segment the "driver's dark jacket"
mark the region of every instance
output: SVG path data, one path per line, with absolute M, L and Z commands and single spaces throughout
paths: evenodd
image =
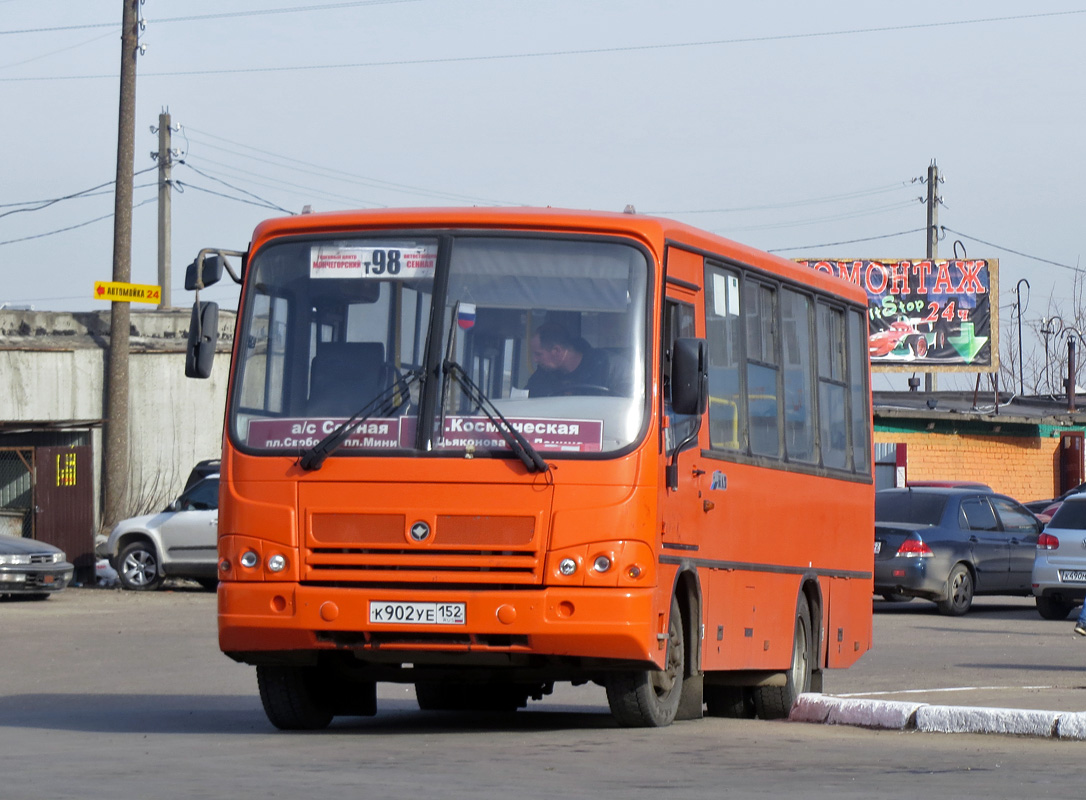
M 616 375 L 610 358 L 606 352 L 586 346 L 582 353 L 582 359 L 577 368 L 570 372 L 560 370 L 540 368 L 535 371 L 527 382 L 526 387 L 531 397 L 554 396 L 572 394 L 593 394 L 610 393 L 618 395 L 628 394 L 628 388 L 620 376 Z

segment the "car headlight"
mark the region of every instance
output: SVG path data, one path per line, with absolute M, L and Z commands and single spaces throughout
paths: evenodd
M 25 554 L 13 554 L 11 555 L 0 555 L 0 565 L 28 565 L 31 563 L 30 556 Z

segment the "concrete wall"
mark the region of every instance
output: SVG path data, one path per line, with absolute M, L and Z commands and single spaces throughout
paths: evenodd
M 161 508 L 180 492 L 193 465 L 200 460 L 220 456 L 234 314 L 220 316 L 220 346 L 212 376 L 206 380 L 189 379 L 184 376 L 184 350 L 190 311 L 133 312 L 129 367 L 130 467 L 126 517 Z M 108 313 L 67 314 L 59 312 L 0 311 L 0 422 L 58 422 L 101 420 L 104 416 L 104 379 L 108 341 Z M 101 492 L 102 431 L 98 428 L 92 437 L 95 459 L 95 516 L 98 520 Z

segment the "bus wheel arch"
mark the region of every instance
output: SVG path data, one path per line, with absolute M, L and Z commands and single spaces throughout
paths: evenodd
M 812 641 L 811 646 L 811 663 L 812 671 L 809 692 L 821 692 L 823 688 L 823 671 L 828 661 L 828 647 L 826 639 L 824 622 L 825 602 L 822 592 L 822 587 L 817 577 L 811 576 L 805 580 L 801 590 L 807 601 L 810 616 Z
M 607 674 L 605 683 L 607 698 L 614 719 L 623 727 L 665 727 L 674 720 L 679 709 L 686 666 L 685 624 L 678 598 L 673 594 L 669 612 L 665 666 L 663 670 L 650 669 L 621 671 Z
M 676 577 L 673 595 L 678 601 L 683 621 L 685 650 L 684 655 L 685 666 L 682 691 L 675 720 L 699 719 L 703 717 L 704 695 L 704 676 L 701 667 L 702 621 L 702 595 L 697 570 L 692 568 L 681 571 Z
M 811 691 L 814 672 L 818 664 L 819 651 L 817 630 L 806 591 L 800 591 L 796 607 L 791 662 L 785 674 L 784 685 L 767 685 L 754 687 L 754 703 L 758 717 L 765 719 L 779 719 L 787 717 L 794 703 L 800 694 Z

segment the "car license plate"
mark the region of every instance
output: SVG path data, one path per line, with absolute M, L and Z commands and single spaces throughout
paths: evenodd
M 1060 580 L 1063 582 L 1086 582 L 1086 570 L 1059 570 Z
M 461 602 L 444 603 L 436 602 L 408 602 L 370 601 L 369 612 L 369 622 L 375 624 L 431 624 L 462 625 L 466 624 L 466 604 Z
M 874 543 L 874 555 L 878 555 L 881 551 L 882 542 L 877 540 Z

